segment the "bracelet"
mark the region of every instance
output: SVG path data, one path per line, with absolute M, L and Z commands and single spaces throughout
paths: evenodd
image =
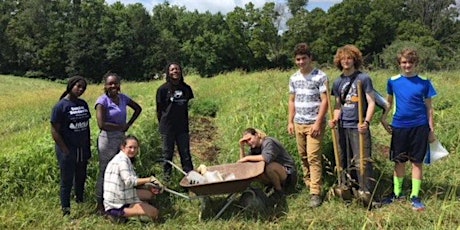
M 368 126 L 370 126 L 370 122 L 366 120 L 365 119 L 365 124 L 366 122 Z

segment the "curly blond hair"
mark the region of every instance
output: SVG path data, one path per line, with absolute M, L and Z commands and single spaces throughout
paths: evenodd
M 356 46 L 348 44 L 338 49 L 336 54 L 334 58 L 334 64 L 340 71 L 344 70 L 340 62 L 344 57 L 349 56 L 353 58 L 354 62 L 354 66 L 356 70 L 360 69 L 363 63 L 362 53 L 361 52 Z

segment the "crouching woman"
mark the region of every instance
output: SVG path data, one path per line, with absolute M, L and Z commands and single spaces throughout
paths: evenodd
M 266 185 L 273 186 L 275 193 L 282 196 L 287 192 L 292 192 L 295 188 L 297 180 L 297 173 L 294 160 L 279 141 L 273 137 L 269 137 L 262 131 L 252 128 L 248 128 L 243 132 L 243 137 L 239 140 L 240 150 L 240 158 L 238 162 L 256 162 L 261 161 L 265 162 L 265 169 L 263 174 L 257 178 Z M 249 155 L 245 155 L 245 147 L 247 144 L 250 148 Z
M 109 218 L 119 220 L 126 220 L 126 218 L 136 216 L 146 216 L 154 220 L 158 217 L 159 212 L 157 208 L 148 203 L 154 196 L 159 194 L 163 191 L 163 187 L 159 181 L 153 176 L 145 178 L 138 178 L 134 170 L 132 162 L 138 153 L 139 147 L 139 140 L 134 136 L 127 135 L 124 139 L 121 146 L 121 151 L 109 162 L 104 175 L 104 190 L 103 194 L 105 211 Z

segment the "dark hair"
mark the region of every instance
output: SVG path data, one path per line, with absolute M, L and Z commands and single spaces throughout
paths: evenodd
M 116 78 L 119 85 L 121 84 L 121 77 L 116 73 L 109 71 L 105 74 L 104 73 L 103 80 L 102 78 L 104 85 L 108 82 L 107 81 L 108 77 L 112 76 Z M 104 86 L 104 93 L 108 94 L 107 93 L 107 90 Z
M 312 55 L 311 51 L 307 43 L 300 43 L 296 45 L 294 49 L 294 56 L 299 55 L 307 55 L 309 57 L 313 56 Z
M 107 82 L 108 77 L 112 76 L 116 77 L 119 82 L 121 81 L 121 77 L 116 73 L 109 71 L 106 73 L 105 73 L 102 80 L 104 83 Z
M 170 82 L 171 80 L 169 73 L 169 69 L 171 65 L 177 65 L 181 71 L 180 78 L 180 82 L 184 82 L 183 71 L 182 66 L 177 62 L 170 62 L 166 65 L 165 69 L 166 79 L 167 82 Z
M 261 130 L 253 128 L 248 128 L 242 133 L 244 134 L 259 135 L 260 138 L 263 139 L 267 136 L 267 134 Z
M 84 81 L 86 85 L 87 83 L 87 81 L 81 76 L 77 75 L 68 79 L 68 83 L 66 89 L 62 94 L 59 99 L 60 100 L 66 96 L 72 89 L 75 85 L 77 83 L 80 81 Z
M 133 135 L 129 135 L 131 134 L 127 135 L 126 135 L 123 140 L 122 143 L 123 148 L 125 145 L 126 147 L 127 142 L 130 140 L 135 140 L 139 145 L 139 141 L 137 137 Z

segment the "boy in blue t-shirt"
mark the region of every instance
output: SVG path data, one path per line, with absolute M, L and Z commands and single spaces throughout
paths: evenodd
M 389 108 L 394 108 L 391 127 L 386 120 L 389 110 L 382 115 L 382 123 L 385 129 L 392 135 L 391 139 L 390 160 L 395 161 L 394 174 L 394 194 L 383 202 L 387 204 L 403 197 L 402 190 L 403 180 L 405 172 L 405 162 L 410 161 L 412 165 L 412 190 L 410 196 L 413 209 L 417 211 L 423 211 L 425 207 L 419 196 L 421 186 L 423 161 L 427 150 L 428 142 L 434 140 L 434 132 L 433 109 L 431 99 L 436 96 L 436 92 L 430 80 L 417 74 L 415 68 L 420 60 L 415 49 L 405 48 L 398 55 L 398 61 L 402 74 L 391 77 L 388 81 L 387 88 Z

